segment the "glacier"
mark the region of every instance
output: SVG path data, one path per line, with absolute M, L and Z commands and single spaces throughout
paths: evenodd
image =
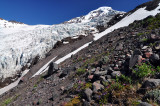
M 0 79 L 3 80 L 6 78 L 11 77 L 16 75 L 18 71 L 20 71 L 22 67 L 27 65 L 28 67 L 32 64 L 30 64 L 35 57 L 39 55 L 40 59 L 45 58 L 45 54 L 49 52 L 54 46 L 57 41 L 61 41 L 63 39 L 67 37 L 70 37 L 77 38 L 78 35 L 87 35 L 90 33 L 94 34 L 99 32 L 96 28 L 97 25 L 106 25 L 107 22 L 113 17 L 117 14 L 121 14 L 121 13 L 125 14 L 122 12 L 114 10 L 110 7 L 101 7 L 97 9 L 92 11 L 85 16 L 81 17 L 78 17 L 66 22 L 60 24 L 54 25 L 29 25 L 21 23 L 10 22 L 6 20 L 2 19 L 0 19 Z

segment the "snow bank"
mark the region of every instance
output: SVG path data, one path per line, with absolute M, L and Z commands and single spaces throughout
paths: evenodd
M 93 42 L 91 42 L 84 44 L 84 45 L 72 52 L 61 58 L 54 63 L 59 64 L 69 58 L 73 55 L 75 54 L 86 47 L 91 43 Z
M 29 70 L 25 70 L 22 74 L 20 78 L 16 81 L 3 88 L 0 89 L 0 95 L 1 95 L 11 89 L 17 86 L 21 78 L 26 74 L 27 74 Z

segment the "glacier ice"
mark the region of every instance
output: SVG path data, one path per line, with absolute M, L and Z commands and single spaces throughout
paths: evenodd
M 0 19 L 0 78 L 5 78 L 13 76 L 18 72 L 16 71 L 20 70 L 23 66 L 27 65 L 31 65 L 30 64 L 35 57 L 38 56 L 42 59 L 43 58 L 45 58 L 45 54 L 51 50 L 56 42 L 61 40 L 67 37 L 71 37 L 75 38 L 78 35 L 87 35 L 92 32 L 93 33 L 97 33 L 96 25 L 101 24 L 105 24 L 115 15 L 119 13 L 125 13 L 123 12 L 116 11 L 109 7 L 101 7 L 96 10 L 92 11 L 85 16 L 75 18 L 67 22 L 61 24 L 55 25 L 30 25 L 15 23 Z

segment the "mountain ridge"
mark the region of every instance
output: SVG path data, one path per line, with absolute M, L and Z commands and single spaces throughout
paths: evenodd
M 146 10 L 146 7 L 139 8 L 132 13 L 128 13 L 124 18 L 116 20 L 113 25 L 102 32 L 98 34 L 95 34 L 89 38 L 89 36 L 80 38 L 78 38 L 82 40 L 77 41 L 71 45 L 68 44 L 68 49 L 61 47 L 63 53 L 58 55 L 54 56 L 40 66 L 43 66 L 35 71 L 41 72 L 34 77 L 35 72 L 33 70 L 21 79 L 20 80 L 19 85 L 7 93 L 1 95 L 0 102 L 1 100 L 4 105 L 8 99 L 10 100 L 9 105 L 49 105 L 47 106 L 54 105 L 72 105 L 96 105 L 94 106 L 103 105 L 146 105 L 150 106 L 159 104 L 159 100 L 157 95 L 159 95 L 160 77 L 160 70 L 159 66 L 160 60 L 160 35 L 159 27 L 160 13 L 159 9 L 160 7 L 160 2 L 157 7 L 151 11 Z M 82 45 L 76 49 L 74 45 L 75 43 L 78 44 Z M 64 39 L 65 43 L 70 41 L 72 37 L 68 40 Z M 39 64 L 35 64 L 35 70 L 40 64 L 41 60 Z M 69 54 L 64 51 L 70 49 Z M 80 41 L 86 40 L 84 44 Z

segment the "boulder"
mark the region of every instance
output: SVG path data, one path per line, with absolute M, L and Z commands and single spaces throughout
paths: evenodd
M 96 70 L 96 68 L 92 68 L 94 69 L 91 69 L 91 73 L 94 73 Z
M 55 70 L 54 69 L 54 63 L 52 61 L 49 65 L 49 70 L 48 68 L 47 76 L 49 76 L 53 74 Z
M 59 68 L 58 64 L 54 63 L 53 62 L 53 66 L 55 70 L 58 70 Z
M 84 92 L 86 97 L 88 101 L 91 101 L 91 97 L 93 92 L 90 88 L 86 88 Z
M 111 75 L 106 75 L 106 79 L 111 79 L 112 78 Z
M 88 78 L 90 80 L 92 80 L 94 76 L 95 75 L 89 75 Z
M 71 71 L 75 71 L 77 69 L 74 67 L 67 67 L 63 68 L 61 73 L 59 77 L 62 78 L 68 75 Z
M 83 105 L 81 106 L 90 106 L 88 102 L 87 101 L 83 101 Z
M 100 76 L 100 80 L 103 82 L 107 82 L 106 78 L 104 76 Z
M 96 91 L 104 89 L 104 86 L 102 84 L 95 82 L 93 84 L 93 92 L 98 92 Z
M 116 50 L 122 50 L 123 48 L 123 44 L 122 43 L 118 43 L 115 49 Z
M 131 68 L 136 65 L 136 63 L 140 60 L 142 53 L 140 50 L 135 50 L 133 53 L 133 54 L 130 59 L 129 62 L 129 67 Z
M 150 79 L 146 80 L 143 84 L 141 88 L 146 88 L 144 89 L 150 88 L 154 88 L 160 85 L 160 79 Z
M 159 55 L 157 54 L 152 54 L 149 59 L 150 62 L 154 65 L 158 65 L 159 57 Z
M 62 78 L 68 75 L 69 71 L 68 73 L 68 70 L 62 70 L 61 74 L 60 74 L 59 78 Z
M 121 76 L 121 72 L 119 71 L 115 71 L 111 73 L 112 78 L 116 78 L 116 76 Z
M 107 74 L 109 72 L 107 71 L 97 71 L 93 74 L 96 76 L 102 76 Z

